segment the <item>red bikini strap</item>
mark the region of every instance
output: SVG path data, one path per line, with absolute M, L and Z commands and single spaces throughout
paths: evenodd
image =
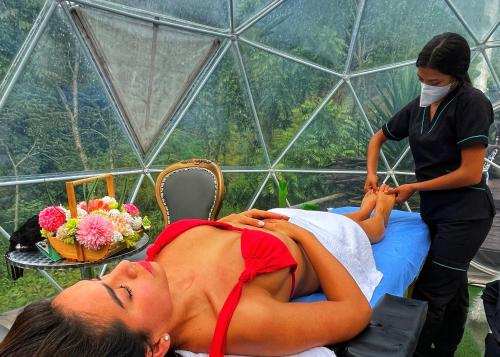
M 226 223 L 222 222 L 212 221 L 197 219 L 186 219 L 177 221 L 167 226 L 159 235 L 156 239 L 154 243 L 147 249 L 147 260 L 149 261 L 153 260 L 156 255 L 160 252 L 163 247 L 171 242 L 178 236 L 188 230 L 194 227 L 204 225 L 217 227 L 229 230 L 236 230 L 240 231 L 241 229 L 232 226 Z

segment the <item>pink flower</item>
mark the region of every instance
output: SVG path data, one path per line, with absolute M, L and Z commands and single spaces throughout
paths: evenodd
M 88 211 L 86 202 L 85 201 L 81 201 L 77 206 L 77 207 L 82 209 L 86 211 Z
M 49 206 L 41 211 L 39 214 L 39 222 L 40 226 L 47 231 L 54 232 L 62 225 L 65 223 L 66 219 L 65 213 L 57 207 L 53 206 Z
M 130 214 L 132 216 L 139 216 L 140 212 L 138 208 L 133 204 L 131 203 L 127 203 L 129 204 L 122 204 L 123 208 L 125 208 L 126 212 Z
M 99 214 L 89 214 L 81 219 L 78 226 L 76 238 L 77 238 L 78 242 L 88 249 L 97 250 L 105 245 L 113 242 L 113 224 L 105 217 Z

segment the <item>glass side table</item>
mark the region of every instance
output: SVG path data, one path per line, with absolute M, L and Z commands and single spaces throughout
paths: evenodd
M 16 251 L 7 252 L 5 256 L 7 264 L 16 267 L 27 269 L 32 269 L 36 270 L 46 277 L 56 288 L 62 291 L 63 289 L 51 275 L 46 270 L 61 270 L 77 268 L 80 269 L 80 275 L 82 279 L 90 279 L 94 277 L 92 268 L 97 266 L 104 265 L 101 274 L 105 272 L 105 266 L 109 263 L 129 257 L 133 256 L 146 248 L 149 239 L 147 235 L 143 234 L 142 238 L 138 241 L 135 247 L 123 250 L 116 254 L 96 262 L 80 262 L 67 260 L 63 260 L 55 262 L 50 260 L 37 250 L 28 252 Z

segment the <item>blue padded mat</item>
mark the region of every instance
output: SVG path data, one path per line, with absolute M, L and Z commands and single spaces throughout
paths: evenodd
M 372 308 L 386 292 L 397 296 L 402 296 L 408 287 L 414 280 L 417 276 L 427 254 L 430 244 L 430 239 L 427 225 L 422 220 L 419 213 L 409 212 L 405 211 L 393 210 L 390 216 L 384 239 L 379 243 L 372 245 L 376 266 L 379 271 L 383 273 L 383 278 L 375 290 L 370 302 Z M 323 293 L 316 293 L 311 295 L 299 298 L 293 301 L 316 301 L 325 300 Z M 342 208 L 329 209 L 330 212 L 339 213 L 346 213 L 357 210 L 357 207 L 340 207 Z

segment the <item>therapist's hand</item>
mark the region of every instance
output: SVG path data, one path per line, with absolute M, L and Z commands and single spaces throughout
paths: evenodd
M 378 190 L 378 176 L 375 174 L 368 174 L 366 178 L 364 187 L 364 191 L 367 192 L 371 190 Z
M 389 194 L 395 194 L 396 196 L 396 201 L 397 203 L 401 203 L 406 201 L 414 194 L 416 190 L 412 184 L 404 184 L 394 188 L 390 188 L 384 193 Z
M 250 210 L 235 214 L 231 214 L 220 219 L 217 221 L 228 223 L 237 223 L 244 224 L 256 227 L 263 227 L 264 223 L 263 219 L 289 220 L 289 217 L 284 215 L 272 212 L 256 209 L 252 209 Z

